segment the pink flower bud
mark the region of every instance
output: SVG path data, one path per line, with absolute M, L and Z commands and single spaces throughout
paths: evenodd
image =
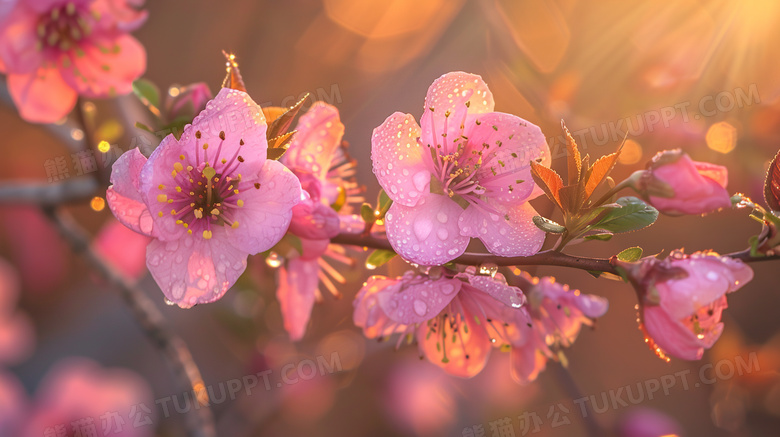
M 202 82 L 199 82 L 179 88 L 179 93 L 174 97 L 169 98 L 166 102 L 168 120 L 173 121 L 180 117 L 185 117 L 191 119 L 205 108 L 207 102 L 213 98 L 213 96 L 207 84 Z
M 647 257 L 632 275 L 640 293 L 641 317 L 641 328 L 645 331 L 647 344 L 663 359 L 668 360 L 667 355 L 688 360 L 697 360 L 701 358 L 705 349 L 710 349 L 721 334 L 724 327 L 721 321 L 722 311 L 727 307 L 726 294 L 737 290 L 753 278 L 753 271 L 740 260 L 721 256 L 713 252 L 698 252 L 687 256 L 680 251 L 676 251 L 663 261 Z
M 671 215 L 696 214 L 703 214 L 730 207 L 730 197 L 726 189 L 728 176 L 726 167 L 691 160 L 689 156 L 679 150 L 660 152 L 655 156 L 640 182 L 640 188 L 653 206 L 663 213 Z

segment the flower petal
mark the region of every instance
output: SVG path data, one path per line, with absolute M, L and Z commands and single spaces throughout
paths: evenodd
M 397 112 L 390 116 L 378 127 L 373 131 L 371 155 L 373 170 L 379 183 L 393 201 L 399 204 L 407 206 L 415 206 L 419 200 L 430 191 L 430 185 L 431 173 L 424 160 L 423 153 L 430 153 L 418 144 L 417 139 L 420 135 L 420 129 L 413 117 L 408 114 Z
M 510 369 L 512 378 L 517 382 L 521 384 L 526 384 L 535 380 L 541 372 L 545 370 L 546 366 L 547 358 L 536 346 L 538 340 L 534 339 L 521 346 L 512 346 L 510 357 Z
M 416 206 L 410 207 L 394 202 L 385 217 L 387 237 L 395 251 L 407 260 L 424 265 L 440 265 L 449 261 L 462 254 L 468 245 L 469 239 L 460 234 L 457 217 L 464 211 L 458 204 L 445 196 L 433 194 L 429 194 L 419 200 Z
M 728 183 L 728 171 L 726 167 L 704 162 L 691 161 L 700 175 L 713 180 L 718 183 L 721 187 L 726 188 Z
M 62 119 L 72 110 L 76 102 L 77 94 L 63 79 L 59 72 L 54 68 L 39 68 L 36 73 L 24 74 L 9 74 L 7 78 L 9 92 L 18 109 L 21 117 L 30 122 L 37 123 L 52 123 Z
M 364 335 L 368 338 L 378 338 L 391 335 L 391 334 L 405 332 L 409 326 L 392 321 L 385 313 L 380 304 L 380 296 L 384 294 L 391 294 L 399 291 L 402 283 L 399 279 L 380 276 L 371 276 L 366 281 L 357 294 L 353 302 L 354 311 L 353 314 L 353 320 L 355 325 L 363 329 Z
M 492 112 L 494 108 L 494 103 L 492 94 L 480 76 L 462 72 L 450 72 L 436 79 L 429 88 L 426 96 L 424 110 L 420 123 L 422 130 L 422 146 L 432 145 L 434 147 L 441 146 L 444 154 L 454 153 L 457 149 L 455 140 L 460 139 L 464 132 L 465 121 L 468 114 L 478 114 Z
M 448 279 L 444 278 L 435 280 L 424 277 L 419 277 L 407 282 L 395 292 L 387 293 L 382 293 L 377 296 L 379 304 L 386 315 L 394 321 L 408 325 L 425 322 L 437 316 L 457 295 L 461 288 L 463 282 L 455 278 Z
M 470 205 L 458 219 L 461 235 L 479 238 L 491 253 L 501 256 L 527 256 L 538 252 L 544 243 L 545 233 L 533 224 L 532 217 L 539 214 L 529 203 L 524 203 L 505 211 L 505 217 L 486 212 L 474 205 Z
M 124 153 L 113 165 L 110 179 L 112 184 L 107 191 L 106 197 L 108 205 L 112 212 L 119 222 L 133 230 L 144 235 L 154 236 L 154 222 L 139 190 L 141 189 L 140 176 L 141 170 L 148 159 L 140 152 L 137 147 Z
M 227 242 L 225 227 L 214 227 L 212 239 L 206 240 L 198 236 L 184 234 L 180 239 L 166 242 L 154 239 L 147 248 L 147 266 L 167 299 L 185 309 L 198 304 L 209 303 L 220 299 L 245 270 L 247 253 L 237 249 Z
M 28 358 L 33 353 L 34 339 L 35 335 L 31 321 L 27 315 L 21 312 L 17 312 L 12 314 L 4 314 L 0 315 L 0 364 L 17 364 Z
M 23 75 L 32 74 L 41 67 L 44 61 L 43 52 L 37 49 L 38 38 L 37 29 L 39 18 L 38 14 L 31 10 L 27 1 L 20 1 L 0 23 L 0 59 L 4 65 L 7 72 L 11 74 L 18 74 Z
M 695 334 L 688 329 L 680 322 L 672 318 L 668 312 L 661 307 L 656 305 L 648 305 L 643 308 L 643 326 L 654 343 L 663 350 L 666 354 L 671 355 L 684 360 L 699 360 L 703 355 L 704 349 L 700 341 L 697 339 Z M 716 334 L 713 341 L 717 339 L 722 331 L 723 327 L 722 322 L 713 328 Z
M 92 243 L 94 249 L 99 255 L 129 278 L 140 278 L 146 271 L 146 248 L 150 241 L 150 237 L 134 232 L 122 223 L 112 219 L 104 225 Z
M 12 431 L 25 420 L 25 414 L 29 407 L 25 390 L 21 382 L 10 373 L 0 369 L 0 432 L 3 435 L 13 435 Z
M 279 162 L 266 159 L 265 164 L 258 174 L 253 175 L 247 174 L 242 182 L 241 191 L 243 195 L 244 206 L 235 210 L 233 217 L 239 223 L 238 227 L 228 229 L 228 241 L 238 248 L 250 254 L 255 254 L 270 249 L 282 238 L 287 231 L 293 214 L 292 209 L 301 199 L 301 189 L 299 181 L 292 172 Z
M 93 38 L 81 45 L 78 53 L 73 51 L 69 57 L 70 67 L 61 69 L 63 80 L 80 94 L 90 98 L 112 97 L 118 95 L 126 95 L 132 91 L 132 82 L 140 77 L 146 69 L 146 53 L 144 47 L 134 38 L 128 35 L 120 35 L 115 37 Z
M 337 108 L 324 102 L 317 101 L 312 106 L 300 119 L 295 129 L 297 133 L 293 136 L 290 146 L 282 159 L 285 165 L 294 169 L 300 169 L 313 174 L 320 180 L 324 180 L 331 166 L 334 151 L 340 146 L 345 126 L 341 123 Z
M 467 279 L 470 285 L 477 290 L 490 296 L 494 299 L 502 303 L 508 307 L 519 308 L 525 304 L 526 299 L 521 289 L 507 284 L 503 276 L 498 272 L 494 278 L 487 276 L 463 274 L 456 275 L 456 277 Z
M 278 287 L 276 293 L 284 320 L 284 326 L 293 341 L 300 340 L 305 333 L 315 299 L 319 281 L 318 274 L 320 269 L 316 260 L 302 260 L 298 258 L 288 260 L 287 265 L 278 269 Z
M 292 209 L 292 219 L 290 223 L 289 231 L 293 234 L 300 237 L 310 239 L 326 239 L 334 237 L 339 233 L 340 227 L 340 222 L 338 214 L 330 207 L 319 202 L 314 202 L 304 190 L 304 199 Z

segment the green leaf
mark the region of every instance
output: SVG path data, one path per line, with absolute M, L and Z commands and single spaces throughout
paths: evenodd
M 377 249 L 369 255 L 365 262 L 366 268 L 370 269 L 374 269 L 381 266 L 385 264 L 397 255 L 394 251 L 379 249 Z
M 377 208 L 380 214 L 375 218 L 379 219 L 383 219 L 393 202 L 386 193 L 383 189 L 380 189 L 378 196 L 377 203 Z
M 609 241 L 613 236 L 613 234 L 609 233 L 598 233 L 600 234 L 589 235 L 584 237 L 585 240 Z
M 621 261 L 630 262 L 638 261 L 642 257 L 643 251 L 642 247 L 634 247 L 628 248 L 624 250 L 617 254 L 617 259 Z
M 648 226 L 654 223 L 658 216 L 658 211 L 638 198 L 629 196 L 620 198 L 615 202 L 621 206 L 620 208 L 609 208 L 604 216 L 596 223 L 587 227 L 590 229 L 598 229 L 616 233 L 628 232 L 638 230 Z
M 144 105 L 159 108 L 160 102 L 160 93 L 158 87 L 151 81 L 144 79 L 138 79 L 132 83 L 132 89 L 134 93 Z
M 551 220 L 544 217 L 538 216 L 534 216 L 532 219 L 533 223 L 540 229 L 548 233 L 561 234 L 566 231 L 565 227 Z
M 362 203 L 360 211 L 361 216 L 367 225 L 374 224 L 375 220 L 374 210 L 369 203 Z

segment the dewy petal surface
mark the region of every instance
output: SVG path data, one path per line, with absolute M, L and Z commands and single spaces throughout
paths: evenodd
M 306 329 L 316 297 L 316 291 L 319 281 L 318 273 L 319 267 L 317 260 L 303 260 L 299 258 L 295 258 L 288 261 L 286 265 L 279 268 L 277 280 L 279 284 L 276 292 L 277 298 L 280 304 L 283 317 L 285 330 L 289 333 L 291 340 L 298 340 L 302 338 Z
M 137 147 L 124 153 L 113 165 L 110 179 L 112 184 L 107 191 L 106 198 L 110 209 L 119 222 L 131 229 L 144 235 L 152 236 L 154 231 L 153 220 L 150 213 L 140 192 L 140 172 L 147 159 L 138 149 Z
M 420 128 L 412 115 L 396 112 L 390 116 L 378 127 L 373 131 L 371 156 L 373 167 L 373 171 L 382 187 L 394 202 L 406 206 L 415 206 L 422 197 L 429 193 L 431 174 L 422 153 L 430 153 L 418 144 L 417 139 L 420 135 Z
M 545 233 L 533 224 L 532 217 L 540 214 L 528 203 L 523 203 L 517 206 L 503 211 L 504 217 L 484 211 L 473 205 L 469 206 L 458 219 L 461 235 L 479 238 L 491 253 L 502 256 L 527 256 L 538 252 L 545 240 Z
M 344 126 L 340 120 L 339 113 L 335 107 L 326 103 L 318 101 L 301 117 L 295 129 L 298 132 L 294 135 L 290 146 L 281 160 L 289 167 L 306 171 L 312 174 L 319 180 L 324 180 L 331 166 L 331 162 L 336 148 L 340 146 L 344 131 Z
M 383 293 L 377 297 L 380 305 L 387 316 L 397 322 L 404 324 L 423 323 L 439 314 L 457 295 L 463 283 L 457 279 L 444 279 L 433 280 L 421 276 L 415 283 L 403 285 L 397 292 L 389 293 Z

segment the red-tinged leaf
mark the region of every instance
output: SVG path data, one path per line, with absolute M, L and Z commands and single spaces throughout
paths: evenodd
M 271 123 L 284 113 L 287 112 L 288 108 L 279 107 L 273 106 L 263 107 L 262 110 L 266 120 L 266 123 L 269 124 Z
M 267 137 L 268 139 L 281 136 L 287 133 L 294 119 L 300 110 L 303 104 L 309 96 L 308 92 L 306 95 L 292 106 L 279 115 L 272 121 L 268 122 Z
M 559 191 L 563 186 L 562 178 L 553 170 L 535 162 L 531 161 L 531 173 L 535 182 L 545 193 L 551 201 L 561 208 L 563 208 L 559 195 Z
M 581 165 L 581 157 L 576 142 L 565 125 L 563 121 L 560 122 L 566 136 L 567 161 L 568 167 L 568 184 L 571 185 L 576 184 L 580 179 Z
M 582 195 L 580 184 L 573 185 L 570 185 L 563 187 L 559 190 L 559 196 L 561 204 L 565 210 L 575 214 L 577 214 L 585 200 Z
M 235 55 L 227 53 L 223 50 L 222 52 L 227 61 L 227 74 L 222 84 L 222 88 L 229 88 L 241 91 L 246 92 L 246 88 L 239 69 L 238 64 L 235 60 Z
M 585 186 L 585 195 L 588 199 L 602 181 L 606 178 L 614 167 L 620 154 L 620 149 L 616 152 L 602 157 L 597 160 L 590 169 L 590 173 Z
M 774 211 L 780 211 L 780 151 L 779 150 L 771 162 L 767 173 L 764 190 L 765 201 L 770 209 Z
M 268 149 L 275 148 L 288 148 L 291 141 L 294 135 L 298 131 L 291 131 L 279 136 L 268 139 Z

